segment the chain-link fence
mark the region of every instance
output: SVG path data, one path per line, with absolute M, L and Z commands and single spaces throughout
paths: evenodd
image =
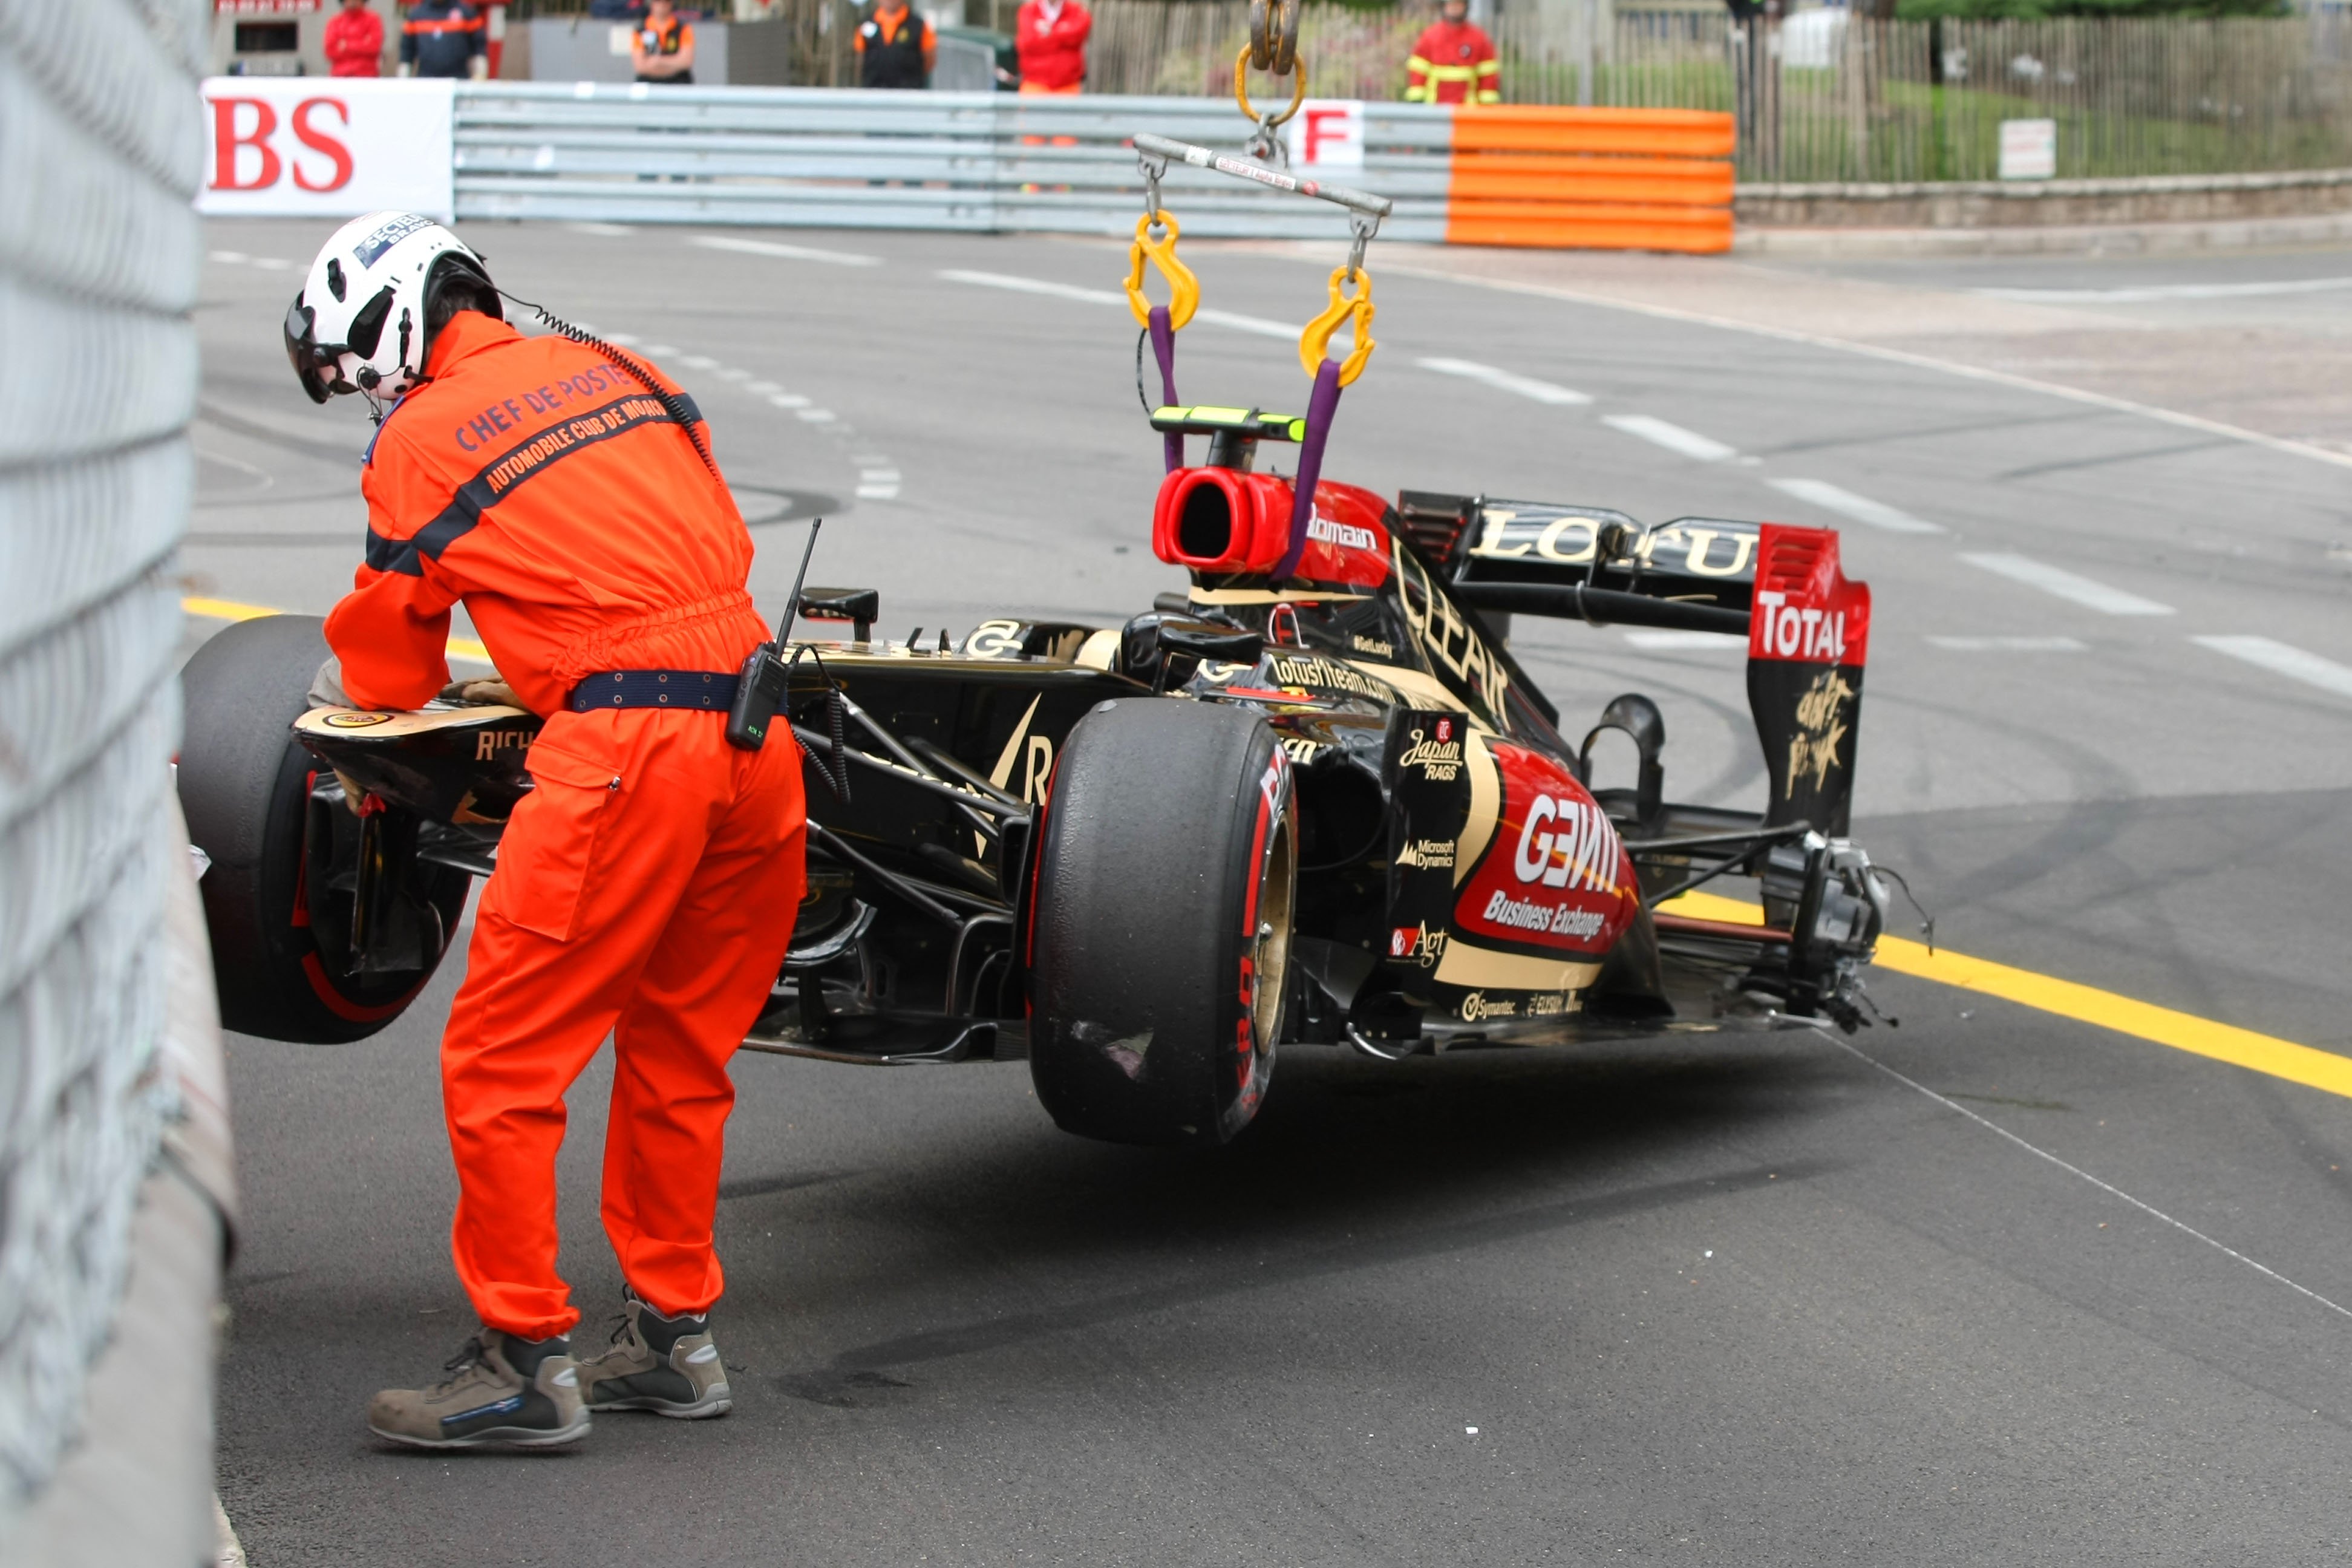
M 198 384 L 193 306 L 202 250 L 192 205 L 203 146 L 195 87 L 211 16 L 205 0 L 0 0 L 0 1542 L 20 1505 L 42 1487 L 76 1429 L 88 1365 L 108 1339 L 123 1279 L 134 1197 L 153 1157 L 176 1079 L 158 1063 L 167 963 L 162 927 L 168 876 L 178 874 L 167 795 L 178 727 L 176 550 L 191 499 L 192 462 L 184 434 Z
M 2059 177 L 2214 174 L 2352 166 L 2352 16 L 2339 7 L 2274 18 L 2066 18 L 2039 21 L 1872 22 L 1839 6 L 1800 12 L 1770 29 L 1736 27 L 1723 10 L 1643 10 L 1505 5 L 1493 25 L 1506 102 L 1719 110 L 1740 116 L 1742 178 L 1796 182 L 1976 180 L 1996 178 L 2001 121 L 2055 119 Z M 1096 0 L 1087 92 L 1222 96 L 1231 91 L 1234 56 L 1248 32 L 1246 0 Z M 1418 5 L 1380 8 L 1317 4 L 1307 8 L 1301 44 L 1314 96 L 1379 100 L 1401 97 L 1410 47 L 1431 14 Z M 849 43 L 859 7 L 845 0 L 761 0 L 761 22 L 791 32 L 793 85 L 848 86 L 856 79 Z M 1020 0 L 964 0 L 966 23 L 1009 32 Z M 586 0 L 534 0 L 542 12 Z

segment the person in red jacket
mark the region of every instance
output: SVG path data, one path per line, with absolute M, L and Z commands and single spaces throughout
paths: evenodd
M 341 0 L 340 11 L 328 20 L 324 31 L 323 48 L 333 77 L 379 77 L 384 37 L 383 21 L 369 8 L 369 0 Z
M 1086 73 L 1086 47 L 1091 29 L 1091 16 L 1077 0 L 1024 0 L 1016 16 L 1016 41 L 1021 76 L 1020 92 L 1034 94 L 1074 94 L 1081 91 Z
M 724 737 L 738 670 L 770 634 L 745 588 L 753 547 L 690 398 L 641 360 L 552 333 L 528 339 L 507 322 L 481 258 L 442 226 L 414 214 L 373 213 L 341 228 L 315 261 L 285 325 L 289 358 L 314 400 L 349 390 L 393 402 L 362 461 L 369 520 L 365 563 L 325 624 L 332 659 L 313 689 L 371 709 L 418 709 L 445 689 L 451 609 L 462 602 L 517 701 L 547 719 L 529 751 L 534 787 L 513 810 L 485 889 L 441 1049 L 445 1108 L 459 1190 L 451 1250 L 482 1328 L 439 1384 L 379 1393 L 367 1423 L 381 1438 L 423 1447 L 566 1444 L 587 1433 L 592 1409 L 640 1409 L 684 1418 L 725 1414 L 732 1398 L 707 1319 L 725 1283 L 711 1241 L 733 1056 L 779 975 L 803 886 L 804 810 L 800 758 L 789 736 L 744 751 Z M 567 1338 L 580 1316 L 559 1273 L 554 1161 L 566 1127 L 565 1092 L 610 1036 L 617 1060 L 604 1154 L 602 1217 L 626 1280 L 623 1332 L 603 1355 L 575 1363 Z
M 1404 96 L 1409 102 L 1496 104 L 1502 100 L 1498 88 L 1499 65 L 1494 43 L 1483 30 L 1467 20 L 1468 0 L 1441 0 L 1440 19 L 1428 27 L 1415 43 L 1408 61 L 1409 81 Z

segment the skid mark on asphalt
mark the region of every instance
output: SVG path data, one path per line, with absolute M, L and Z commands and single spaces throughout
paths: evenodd
M 671 343 L 646 343 L 640 336 L 621 331 L 597 333 L 614 346 L 634 348 L 650 359 L 708 374 L 766 398 L 772 406 L 788 411 L 845 444 L 856 438 L 857 431 L 831 410 L 816 407 L 809 397 L 786 392 L 777 382 L 754 380 L 755 373 L 702 354 L 689 354 Z M 880 265 L 880 258 L 725 237 L 697 237 L 692 242 L 713 248 L 856 266 Z M 876 455 L 869 460 L 862 458 L 857 497 L 868 500 L 896 500 L 902 482 L 900 473 L 887 457 Z M 252 266 L 268 270 L 289 270 L 297 264 L 274 258 L 257 258 L 232 250 L 213 250 L 207 258 L 218 264 Z M 573 226 L 584 232 L 633 232 L 614 226 Z M 283 439 L 263 431 L 263 439 Z M 594 332 L 596 329 L 583 323 L 583 330 Z
M 2200 646 L 2343 697 L 2352 697 L 2352 668 L 2260 636 L 2197 636 L 2190 639 Z
M 1823 480 L 1801 478 L 1768 478 L 1764 482 L 1781 492 L 1842 516 L 1888 531 L 1908 534 L 1937 534 L 1946 531 L 1940 525 L 1921 520 L 1897 508 L 1855 493 Z
M 815 406 L 807 395 L 788 392 L 775 381 L 756 379 L 754 373 L 701 354 L 686 354 L 671 344 L 642 345 L 643 353 L 656 361 L 672 361 L 678 365 L 703 372 L 751 395 L 762 397 L 773 407 L 792 413 L 796 419 L 814 426 L 845 447 L 858 437 L 858 431 L 832 410 Z M 850 457 L 860 475 L 855 493 L 860 500 L 898 500 L 903 480 L 901 472 L 886 454 L 866 453 Z M 605 340 L 621 347 L 641 346 L 641 341 L 635 334 L 617 331 L 602 333 Z
M 1822 1037 L 1877 1071 L 1995 1134 L 2029 1153 L 2084 1182 L 2338 1315 L 2352 1319 L 2352 1310 L 2322 1295 L 2086 1171 L 2031 1142 L 1947 1096 L 1916 1082 L 1842 1037 L 1824 1029 Z
M 2225 437 L 2231 439 L 2343 468 L 2352 468 L 2352 452 L 2335 452 L 2309 443 L 2273 437 L 2225 423 L 2088 390 L 1893 348 L 1676 308 L 1630 301 L 1555 286 L 1465 276 L 1446 269 L 1390 261 L 1387 269 L 1414 277 L 1698 325 L 1844 353 L 2034 393 Z
M 2140 1001 L 2091 986 L 1890 936 L 1880 938 L 1874 966 L 1990 996 L 2352 1099 L 2352 1058 Z M 1720 895 L 1695 891 L 1675 901 L 1676 906 L 1699 918 L 1760 925 L 1759 907 Z
M 2174 615 L 2174 608 L 2020 554 L 1999 552 L 1983 553 L 1965 552 L 1959 558 L 1971 565 L 2106 615 L 2146 616 Z
M 1739 456 L 1736 448 L 1663 419 L 1644 415 L 1603 416 L 1602 424 L 1690 458 L 1704 462 L 1721 462 Z
M 1255 1258 L 1222 1276 L 1145 1289 L 881 1341 L 836 1353 L 827 1367 L 778 1380 L 789 1386 L 795 1377 L 815 1381 L 879 1366 L 903 1366 L 975 1354 L 1029 1341 L 1269 1289 L 1515 1241 L 1568 1227 L 1738 1194 L 1777 1190 L 1843 1168 L 1843 1161 L 1780 1163 L 1596 1194 L 1475 1220 L 1415 1229 L 1394 1237 L 1297 1255 Z

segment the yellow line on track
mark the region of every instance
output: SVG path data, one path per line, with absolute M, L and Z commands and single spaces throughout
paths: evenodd
M 191 596 L 182 599 L 183 609 L 185 614 L 202 618 L 241 621 L 265 617 L 287 613 L 277 608 L 215 598 Z M 447 653 L 457 658 L 486 664 L 493 663 L 485 645 L 476 639 L 452 637 L 446 643 Z
M 1880 937 L 1875 963 L 1878 967 L 1992 996 L 2352 1099 L 2352 1058 L 2146 1003 L 2097 988 L 1890 936 Z M 1673 901 L 1672 908 L 1695 917 L 1746 924 L 1762 923 L 1759 907 L 1718 895 L 1695 891 Z
M 1989 995 L 2352 1099 L 2352 1058 L 2156 1005 L 2100 989 L 1891 936 L 1880 937 L 1875 963 L 1884 969 Z M 1696 890 L 1672 901 L 1680 913 L 1735 923 L 1761 924 L 1759 907 L 1721 896 Z M 199 617 L 241 621 L 283 613 L 269 607 L 205 597 L 183 598 L 184 612 Z M 486 647 L 476 639 L 451 637 L 446 645 L 450 655 L 488 664 L 490 660 Z

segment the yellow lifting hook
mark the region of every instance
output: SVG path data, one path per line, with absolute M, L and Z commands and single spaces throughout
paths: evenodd
M 1130 249 L 1130 271 L 1125 285 L 1129 308 L 1139 326 L 1149 326 L 1151 304 L 1143 289 L 1147 258 L 1170 285 L 1169 317 L 1171 331 L 1182 329 L 1192 317 L 1199 304 L 1200 284 L 1195 275 L 1174 253 L 1181 229 L 1172 215 L 1156 209 L 1139 218 Z M 1154 226 L 1164 226 L 1165 234 L 1156 237 L 1150 232 Z
M 1328 279 L 1328 306 L 1306 325 L 1299 342 L 1300 360 L 1308 377 L 1315 377 L 1327 358 L 1329 342 L 1342 321 L 1351 318 L 1355 346 L 1341 363 L 1337 381 L 1344 388 L 1360 376 L 1376 345 L 1370 329 L 1375 313 L 1370 273 L 1353 263 L 1334 269 Z M 1343 290 L 1351 274 L 1357 286 L 1352 298 Z

